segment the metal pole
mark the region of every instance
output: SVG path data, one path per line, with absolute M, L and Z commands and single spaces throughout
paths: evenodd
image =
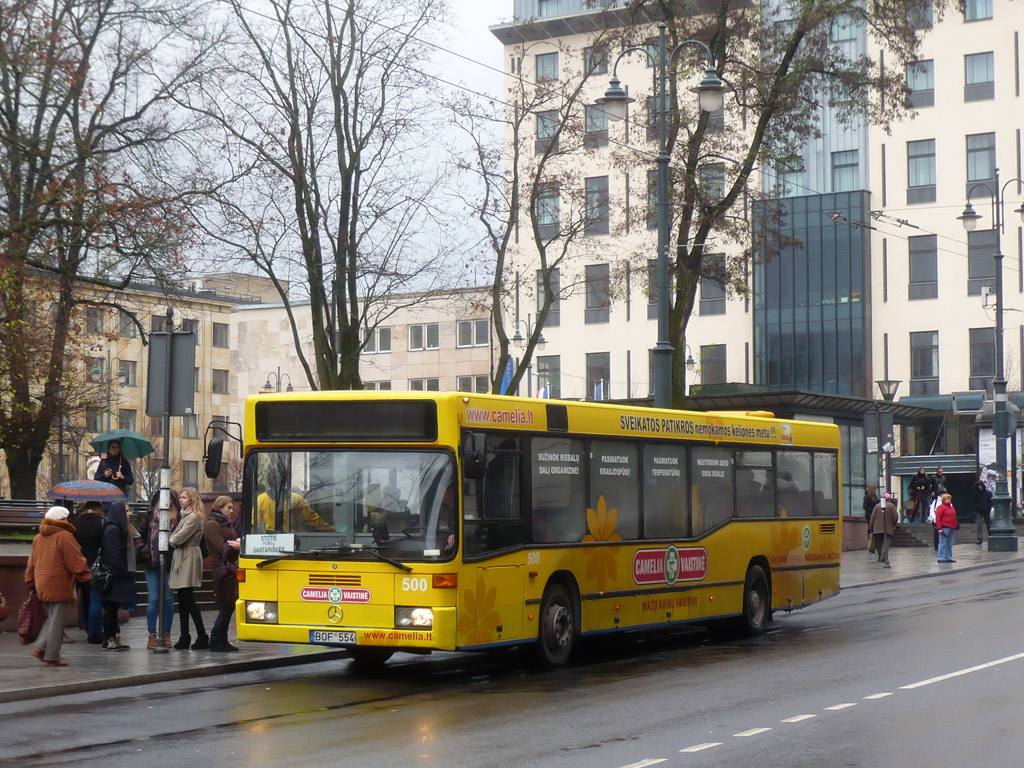
M 170 652 L 163 640 L 170 630 L 165 625 L 165 597 L 167 580 L 168 562 L 170 551 L 169 539 L 170 533 L 170 521 L 171 467 L 169 458 L 170 448 L 171 351 L 171 343 L 173 336 L 173 310 L 169 306 L 166 311 L 168 338 L 165 372 L 165 407 L 163 419 L 164 454 L 160 474 L 160 512 L 158 542 L 159 556 L 158 637 L 154 653 L 162 654 Z
M 1003 278 L 1001 242 L 1002 204 L 998 168 L 995 168 L 994 203 L 996 290 L 996 375 L 993 381 L 994 399 L 994 413 L 993 428 L 996 444 L 997 479 L 993 503 L 994 519 L 991 527 L 988 547 L 990 551 L 1018 551 L 1018 543 L 1011 517 L 1011 503 L 1007 480 L 1007 452 L 1006 441 L 1009 436 L 1007 429 L 1007 384 L 1004 371 L 1003 330 Z
M 64 408 L 62 385 L 57 389 L 58 401 L 58 480 L 64 480 L 64 442 L 63 438 Z
M 671 406 L 671 368 L 673 351 L 668 339 L 669 313 L 668 257 L 669 235 L 669 202 L 668 198 L 669 158 L 666 148 L 667 141 L 665 120 L 667 108 L 666 87 L 666 24 L 662 22 L 659 26 L 659 58 L 654 88 L 655 103 L 658 117 L 659 151 L 657 158 L 657 214 L 658 236 L 657 268 L 658 282 L 658 341 L 653 351 L 654 359 L 654 399 L 656 407 L 667 408 Z
M 527 397 L 533 397 L 532 380 L 532 353 L 527 363 L 527 370 L 528 388 Z M 527 326 L 527 344 L 529 344 L 529 340 L 532 338 L 533 328 L 531 324 L 531 314 L 528 313 L 526 322 Z
M 112 406 L 111 389 L 111 359 L 109 345 L 107 351 L 107 396 L 106 431 L 111 431 L 111 410 Z

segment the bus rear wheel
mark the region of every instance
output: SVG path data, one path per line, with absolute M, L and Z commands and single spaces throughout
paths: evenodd
M 574 603 L 568 591 L 562 584 L 554 583 L 548 586 L 543 596 L 539 618 L 538 640 L 535 651 L 536 660 L 542 668 L 554 668 L 565 666 L 572 654 L 576 637 L 576 623 Z
M 365 672 L 379 671 L 394 653 L 393 649 L 378 647 L 353 647 L 349 649 L 349 654 L 354 666 L 360 671 Z
M 739 621 L 739 629 L 742 635 L 750 637 L 763 634 L 770 617 L 770 596 L 767 576 L 760 565 L 752 565 L 747 571 L 744 588 L 743 601 L 743 611 Z

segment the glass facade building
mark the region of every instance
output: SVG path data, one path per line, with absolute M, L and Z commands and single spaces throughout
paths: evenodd
M 778 390 L 803 390 L 870 398 L 872 390 L 870 370 L 870 223 L 869 192 L 863 191 L 848 192 L 777 199 L 760 204 L 754 215 L 754 243 L 763 241 L 763 226 L 779 227 L 777 245 L 768 259 L 764 253 L 755 254 L 753 276 L 754 383 Z

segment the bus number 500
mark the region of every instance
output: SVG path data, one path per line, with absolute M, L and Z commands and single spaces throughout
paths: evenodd
M 425 577 L 418 578 L 414 577 L 405 577 L 402 581 L 402 591 L 420 592 L 424 592 L 428 590 L 427 581 Z

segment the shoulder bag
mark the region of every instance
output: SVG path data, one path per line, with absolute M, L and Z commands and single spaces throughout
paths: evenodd
M 21 644 L 26 645 L 35 641 L 46 620 L 46 609 L 35 591 L 31 591 L 19 610 L 18 615 L 18 625 L 17 629 Z
M 112 585 L 114 576 L 113 572 L 109 566 L 103 561 L 103 554 L 101 550 L 92 564 L 90 569 L 92 576 L 92 584 L 101 594 L 109 591 Z

